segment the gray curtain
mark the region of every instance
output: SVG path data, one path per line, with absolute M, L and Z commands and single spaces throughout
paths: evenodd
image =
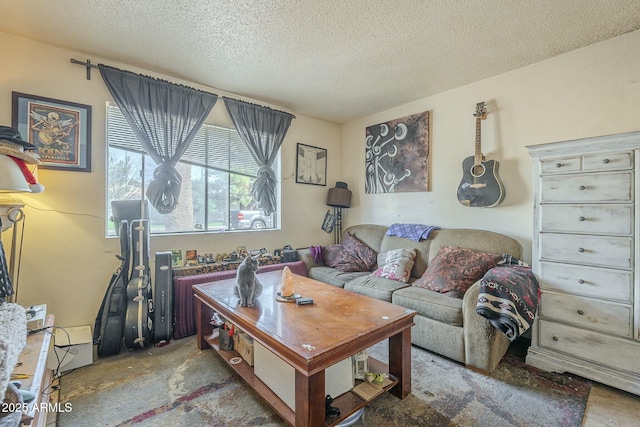
M 272 168 L 274 161 L 294 116 L 288 113 L 224 97 L 224 103 L 241 138 L 248 147 L 254 159 L 259 166 L 256 179 L 253 183 L 251 189 L 252 195 L 267 216 L 276 211 L 277 202 L 276 197 L 276 175 Z
M 160 214 L 170 214 L 176 207 L 180 193 L 182 177 L 174 167 L 187 149 L 218 99 L 217 95 L 146 76 L 99 64 L 100 73 L 108 89 L 146 152 L 158 165 L 154 172 L 154 177 L 148 187 L 146 194 L 150 202 Z

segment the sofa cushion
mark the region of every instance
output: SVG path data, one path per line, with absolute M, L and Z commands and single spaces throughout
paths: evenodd
M 408 283 L 413 265 L 414 265 L 415 251 L 406 249 L 398 249 L 378 254 L 378 268 L 373 273 L 375 276 L 399 281 L 399 282 Z
M 342 272 L 333 268 L 322 266 L 312 267 L 308 272 L 308 276 L 313 279 L 335 286 L 342 288 L 348 282 L 361 276 L 367 276 L 371 274 L 370 272 Z
M 440 249 L 445 246 L 456 246 L 483 252 L 499 254 L 505 253 L 520 259 L 522 255 L 522 247 L 518 241 L 510 237 L 494 232 L 484 230 L 470 229 L 441 229 L 433 232 L 431 238 L 426 242 L 431 242 L 427 263 L 429 265 Z M 414 277 L 420 277 L 420 275 Z
M 463 299 L 451 298 L 437 292 L 414 286 L 410 286 L 398 290 L 393 293 L 391 302 L 409 309 L 415 310 L 419 316 L 423 316 L 453 326 L 463 326 L 463 320 L 462 309 Z
M 322 252 L 322 258 L 325 265 L 336 269 L 343 272 L 370 271 L 376 266 L 377 258 L 377 253 L 357 238 L 346 232 L 342 244 L 326 246 Z
M 381 248 L 381 244 L 388 227 L 380 225 L 368 224 L 362 224 L 349 227 L 345 231 L 345 235 L 348 233 L 357 238 L 377 253 L 382 252 Z
M 441 293 L 454 298 L 462 298 L 469 287 L 482 278 L 486 272 L 500 261 L 501 255 L 482 252 L 455 246 L 444 246 L 438 252 L 421 278 L 412 283 L 412 285 Z
M 344 289 L 361 294 L 389 302 L 391 302 L 393 292 L 408 286 L 408 284 L 394 280 L 378 277 L 370 273 L 369 274 L 358 277 L 344 284 Z

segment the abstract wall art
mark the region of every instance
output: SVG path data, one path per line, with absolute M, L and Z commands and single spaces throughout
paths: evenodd
M 365 155 L 365 190 L 366 194 L 383 193 L 416 192 L 429 191 L 429 171 L 430 139 L 429 112 L 427 111 L 367 127 L 366 132 Z

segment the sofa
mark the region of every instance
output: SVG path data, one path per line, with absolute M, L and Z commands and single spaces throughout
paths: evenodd
M 488 320 L 476 313 L 476 304 L 478 299 L 480 280 L 475 281 L 462 295 L 456 296 L 416 286 L 441 249 L 461 248 L 499 256 L 504 253 L 520 259 L 523 247 L 515 239 L 495 232 L 471 229 L 438 229 L 429 233 L 428 238 L 419 241 L 404 237 L 387 235 L 388 226 L 365 224 L 348 227 L 342 236 L 354 237 L 379 255 L 398 249 L 406 249 L 416 254 L 406 283 L 374 275 L 371 269 L 363 271 L 342 271 L 326 265 L 313 250 L 318 248 L 301 249 L 299 253 L 307 268 L 307 275 L 316 280 L 396 304 L 416 311 L 411 337 L 412 344 L 465 364 L 468 368 L 488 373 L 494 370 L 506 352 L 511 340 L 490 324 Z M 444 280 L 448 280 L 445 273 Z

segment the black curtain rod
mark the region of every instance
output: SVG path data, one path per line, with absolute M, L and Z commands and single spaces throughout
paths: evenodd
M 91 63 L 91 60 L 87 59 L 85 62 L 71 58 L 70 62 L 73 64 L 81 65 L 86 67 L 86 79 L 91 81 L 91 69 L 96 69 L 100 68 L 96 65 Z M 247 101 L 235 99 L 230 97 L 225 97 L 227 98 L 236 101 L 259 106 L 265 108 L 271 109 L 270 107 L 260 106 L 261 105 L 251 103 Z M 286 112 L 283 113 L 290 114 L 296 119 L 296 115 Z M 278 109 L 274 111 L 279 111 Z
M 93 68 L 97 69 L 99 67 L 96 65 L 92 64 L 90 60 L 88 59 L 84 62 L 71 58 L 71 63 L 85 66 L 86 68 L 86 78 L 87 80 L 91 80 L 91 69 Z

